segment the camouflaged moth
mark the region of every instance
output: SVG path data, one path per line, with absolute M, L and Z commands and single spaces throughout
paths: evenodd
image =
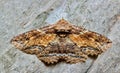
M 15 47 L 24 52 L 28 54 L 36 55 L 38 58 L 40 60 L 46 64 L 53 64 L 57 63 L 61 61 L 72 64 L 75 63 L 81 62 L 85 62 L 86 59 L 90 56 L 97 56 L 108 49 L 111 45 L 112 44 L 111 40 L 110 40 L 104 36 L 95 32 L 87 30 L 79 26 L 72 25 L 72 24 L 67 21 L 63 19 L 61 19 L 56 23 L 52 25 L 50 25 L 37 29 L 32 30 L 14 37 L 11 41 L 11 42 Z

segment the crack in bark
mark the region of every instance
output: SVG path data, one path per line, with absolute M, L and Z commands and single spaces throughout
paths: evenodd
M 94 59 L 91 64 L 88 68 L 84 73 L 88 73 L 93 65 L 94 63 Z

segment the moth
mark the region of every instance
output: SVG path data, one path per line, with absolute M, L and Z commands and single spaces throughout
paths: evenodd
M 110 48 L 112 43 L 111 40 L 104 36 L 95 32 L 88 30 L 79 26 L 77 26 L 73 25 L 64 19 L 62 19 L 60 20 L 54 24 L 46 26 L 43 27 L 38 29 L 34 29 L 30 31 L 24 33 L 14 37 L 13 38 L 11 41 L 12 44 L 18 49 L 24 52 L 25 53 L 29 54 L 36 55 L 39 60 L 40 60 L 45 64 L 51 65 L 52 64 L 57 64 L 59 62 L 63 61 L 67 63 L 72 64 L 81 62 L 85 62 L 87 58 L 89 58 L 91 56 L 97 56 L 108 49 L 109 48 Z

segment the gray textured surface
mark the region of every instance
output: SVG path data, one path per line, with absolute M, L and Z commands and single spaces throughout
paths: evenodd
M 120 0 L 0 0 L 0 73 L 120 73 Z M 14 36 L 29 30 L 43 26 L 47 24 L 53 23 L 62 18 L 62 17 L 74 24 L 80 25 L 90 30 L 95 31 L 104 35 L 111 39 L 113 42 L 113 46 L 104 53 L 99 56 L 98 56 L 97 60 L 93 62 L 90 58 L 84 63 L 72 64 L 60 63 L 55 66 L 47 67 L 40 61 L 34 56 L 23 53 L 12 46 L 9 41 Z

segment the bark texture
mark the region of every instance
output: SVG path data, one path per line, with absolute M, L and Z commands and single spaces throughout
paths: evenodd
M 120 0 L 0 0 L 0 73 L 120 73 Z M 106 36 L 111 39 L 113 43 L 111 48 L 109 49 L 104 53 L 98 56 L 98 57 L 94 62 L 92 59 L 88 59 L 85 63 L 69 64 L 64 63 L 60 63 L 54 66 L 50 66 L 48 67 L 46 66 L 33 55 L 26 54 L 14 48 L 10 43 L 11 38 L 14 36 L 32 29 L 37 28 L 50 24 L 54 23 L 61 18 L 64 18 L 71 22 L 71 23 L 82 26 L 89 30 L 97 32 Z

